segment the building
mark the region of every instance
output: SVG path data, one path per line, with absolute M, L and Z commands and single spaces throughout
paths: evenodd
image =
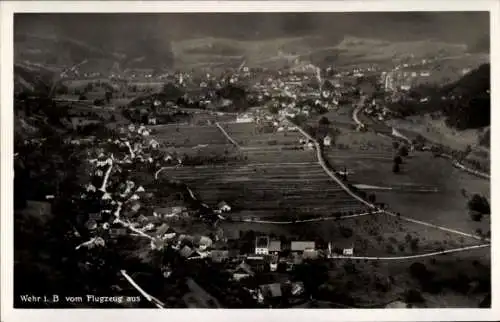
M 329 242 L 328 245 L 328 251 L 330 256 L 335 256 L 333 255 L 342 256 L 353 256 L 354 254 L 354 242 L 351 240 L 340 240 L 342 241 Z
M 227 202 L 223 201 L 222 201 L 217 204 L 218 211 L 219 210 L 221 212 L 227 212 L 231 211 L 231 208 Z
M 291 252 L 294 253 L 302 253 L 306 250 L 315 250 L 315 242 L 313 241 L 292 241 L 291 244 Z
M 302 258 L 305 260 L 314 260 L 318 259 L 319 255 L 319 253 L 317 250 L 311 249 L 306 249 L 302 254 Z
M 278 267 L 279 260 L 279 256 L 277 255 L 272 255 L 272 257 L 270 263 L 270 271 L 272 272 L 277 271 Z
M 255 249 L 255 254 L 262 255 L 268 255 L 269 253 L 269 243 L 270 245 L 269 237 L 267 236 L 260 236 L 256 238 Z
M 229 258 L 229 251 L 227 250 L 212 250 L 210 253 L 210 258 L 211 258 L 213 262 L 220 263 L 227 261 Z
M 274 241 L 270 241 L 269 246 L 268 253 L 271 254 L 278 254 L 280 253 L 282 249 L 281 245 L 281 241 L 277 240 L 272 240 Z
M 324 137 L 323 141 L 323 145 L 326 146 L 330 146 L 331 144 L 331 137 L 328 135 Z
M 274 284 L 270 284 L 260 285 L 259 289 L 264 298 L 272 299 L 273 298 L 278 298 L 282 296 L 281 284 L 277 283 L 272 283 Z
M 149 146 L 154 149 L 158 149 L 159 148 L 159 144 L 158 141 L 157 141 L 153 139 L 149 142 Z
M 234 280 L 238 281 L 242 279 L 247 278 L 254 275 L 254 273 L 251 267 L 247 263 L 243 262 L 240 264 L 232 271 L 233 277 Z

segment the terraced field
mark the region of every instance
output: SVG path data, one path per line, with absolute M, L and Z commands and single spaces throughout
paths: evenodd
M 200 200 L 214 207 L 221 200 L 228 202 L 233 209 L 233 217 L 237 219 L 253 219 L 274 218 L 286 216 L 298 219 L 308 217 L 331 215 L 336 212 L 363 212 L 365 207 L 346 193 L 329 178 L 317 161 L 313 150 L 305 150 L 299 146 L 300 132 L 274 132 L 264 129 L 253 123 L 235 124 L 227 123 L 221 125 L 230 136 L 244 146 L 238 147 L 232 144 L 216 126 L 171 126 L 158 128 L 155 135 L 168 152 L 193 156 L 218 156 L 227 157 L 228 161 L 211 164 L 165 169 L 160 175 L 186 183 Z M 232 160 L 233 156 L 237 157 L 238 161 Z
M 258 218 L 265 218 L 290 214 L 309 216 L 319 216 L 330 215 L 334 212 L 360 212 L 366 208 L 346 193 L 339 187 L 335 185 L 318 164 L 313 162 L 295 163 L 275 163 L 249 163 L 239 166 L 225 166 L 184 167 L 164 172 L 170 178 L 184 182 L 190 186 L 195 194 L 206 203 L 214 205 L 223 200 L 227 202 L 234 208 L 235 216 Z

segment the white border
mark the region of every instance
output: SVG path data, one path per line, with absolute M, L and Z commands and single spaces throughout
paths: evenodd
M 335 321 L 466 321 L 495 320 L 500 319 L 500 299 L 497 292 L 493 293 L 492 309 L 403 309 L 337 310 L 294 309 L 280 310 L 201 310 L 197 309 L 179 310 L 172 309 L 164 311 L 158 310 L 42 310 L 12 309 L 13 303 L 13 222 L 12 218 L 13 208 L 12 188 L 13 172 L 13 115 L 12 111 L 13 93 L 13 12 L 196 12 L 314 12 L 329 11 L 333 12 L 400 11 L 490 11 L 491 39 L 499 39 L 499 15 L 500 1 L 475 0 L 463 1 L 424 0 L 416 1 L 391 1 L 368 0 L 364 1 L 182 1 L 74 1 L 0 1 L 1 51 L 0 61 L 1 77 L 0 115 L 1 121 L 1 216 L 1 307 L 2 321 L 85 321 L 89 319 L 103 321 L 130 319 L 139 320 L 161 320 L 170 319 L 176 321 L 210 320 L 227 321 L 283 320 L 292 321 Z M 499 81 L 500 70 L 498 42 L 491 41 L 492 91 L 492 119 L 491 142 L 492 162 L 496 160 L 497 146 L 495 138 L 497 137 L 496 124 L 500 116 Z M 500 190 L 492 186 L 492 209 L 500 208 Z M 498 274 L 492 269 L 492 289 L 500 290 L 500 282 Z M 491 231 L 500 231 L 500 222 L 493 214 Z M 499 260 L 492 249 L 492 267 L 500 266 Z M 500 167 L 491 167 L 493 179 L 500 176 Z M 496 249 L 496 235 L 492 235 L 492 247 Z

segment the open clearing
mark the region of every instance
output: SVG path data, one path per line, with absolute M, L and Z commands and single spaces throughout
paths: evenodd
M 329 283 L 335 286 L 335 290 L 347 294 L 357 299 L 356 303 L 373 303 L 375 298 L 377 303 L 385 303 L 393 301 L 400 296 L 405 290 L 412 289 L 421 290 L 425 302 L 422 306 L 432 308 L 440 308 L 444 307 L 457 308 L 477 307 L 479 303 L 483 300 L 489 286 L 490 274 L 490 248 L 484 248 L 469 251 L 413 260 L 395 261 L 366 261 L 360 260 L 338 259 L 330 262 Z M 434 289 L 428 289 L 410 274 L 410 266 L 415 263 L 423 263 L 430 273 L 432 280 L 428 285 L 434 285 Z M 469 292 L 469 284 L 472 280 L 478 283 L 479 289 L 475 292 Z

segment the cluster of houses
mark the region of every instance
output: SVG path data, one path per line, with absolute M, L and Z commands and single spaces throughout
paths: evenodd
M 385 104 L 381 104 L 374 99 L 363 109 L 363 113 L 371 117 L 380 121 L 384 121 L 392 116 L 392 111 L 385 106 Z

